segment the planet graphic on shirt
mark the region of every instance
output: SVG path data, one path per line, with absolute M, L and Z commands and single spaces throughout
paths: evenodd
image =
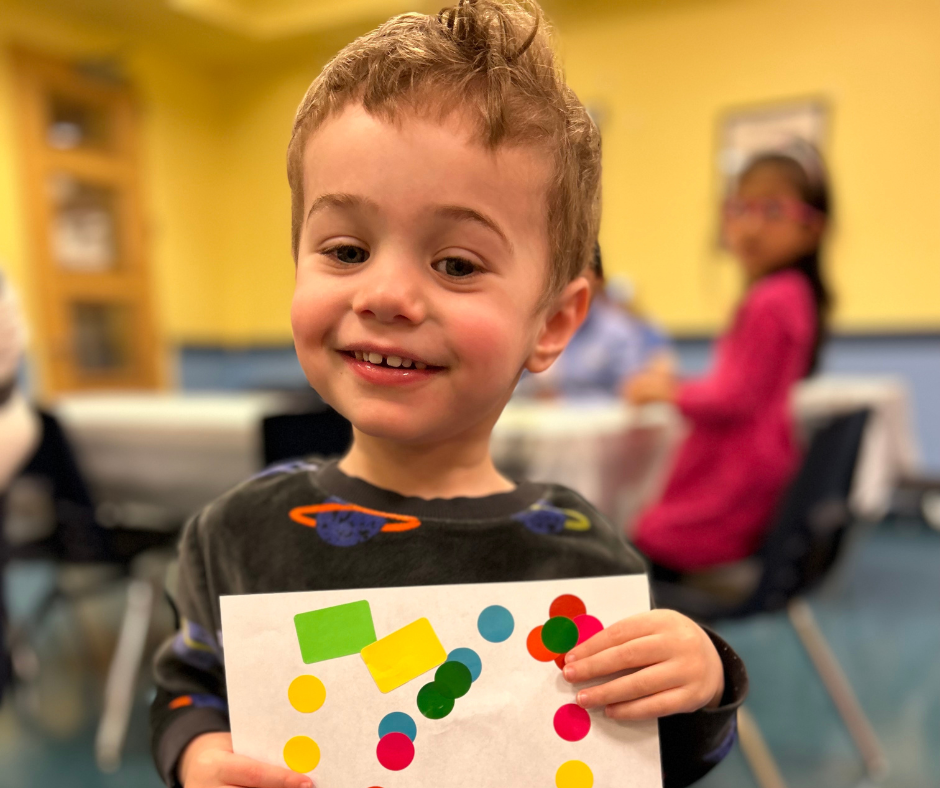
M 378 511 L 344 501 L 338 498 L 332 497 L 322 503 L 296 507 L 290 511 L 289 516 L 293 521 L 315 529 L 319 537 L 328 544 L 338 547 L 350 547 L 368 541 L 381 532 L 397 532 L 411 530 L 420 527 L 421 523 L 415 516 Z

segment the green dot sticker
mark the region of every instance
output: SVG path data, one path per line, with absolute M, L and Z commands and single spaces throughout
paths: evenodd
M 467 666 L 459 662 L 446 662 L 439 666 L 435 674 L 434 685 L 439 693 L 446 698 L 455 699 L 464 696 L 470 688 L 472 681 L 472 674 Z
M 579 637 L 578 627 L 570 618 L 559 616 L 549 619 L 542 628 L 541 638 L 545 647 L 556 654 L 566 653 L 576 645 Z
M 440 692 L 434 681 L 423 686 L 419 691 L 417 697 L 417 705 L 420 712 L 426 717 L 430 719 L 440 719 L 447 716 L 453 709 L 454 705 L 454 699 L 447 697 Z

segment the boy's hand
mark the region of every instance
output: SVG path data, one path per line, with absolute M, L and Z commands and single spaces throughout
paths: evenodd
M 604 705 L 606 715 L 614 719 L 633 720 L 656 718 L 718 705 L 724 691 L 724 672 L 720 657 L 707 634 L 690 619 L 676 612 L 664 609 L 636 615 L 617 622 L 570 651 L 567 656 L 564 675 L 569 682 L 579 683 L 631 668 L 636 672 L 578 692 L 577 701 L 584 709 Z
M 208 733 L 197 737 L 185 749 L 180 759 L 178 770 L 178 777 L 184 788 L 215 788 L 236 786 L 240 788 L 314 788 L 314 784 L 308 776 L 296 773 L 285 768 L 269 765 L 244 756 L 236 755 L 233 751 L 231 733 Z

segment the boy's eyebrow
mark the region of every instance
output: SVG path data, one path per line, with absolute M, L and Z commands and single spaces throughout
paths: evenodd
M 468 221 L 480 224 L 495 233 L 503 242 L 511 253 L 513 249 L 513 245 L 506 234 L 495 221 L 479 211 L 468 207 L 456 205 L 443 205 L 437 207 L 434 212 L 440 217 L 459 221 Z M 311 205 L 307 214 L 306 221 L 318 210 L 330 207 L 341 208 L 360 208 L 364 207 L 374 210 L 379 210 L 379 206 L 375 201 L 362 196 L 345 193 L 327 193 L 316 198 Z
M 497 234 L 511 253 L 513 249 L 512 244 L 505 232 L 499 226 L 496 222 L 485 215 L 471 208 L 462 206 L 452 205 L 439 206 L 435 211 L 439 216 L 460 221 L 469 221 L 477 223 L 489 229 Z
M 311 205 L 306 217 L 306 222 L 317 211 L 327 207 L 344 208 L 354 208 L 365 207 L 376 210 L 378 209 L 378 204 L 374 201 L 368 198 L 346 193 L 327 193 L 316 198 Z

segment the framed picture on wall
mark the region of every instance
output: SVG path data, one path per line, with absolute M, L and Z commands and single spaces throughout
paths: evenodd
M 751 156 L 761 151 L 782 148 L 799 139 L 811 143 L 823 152 L 827 135 L 829 110 L 825 102 L 819 99 L 808 99 L 737 109 L 725 113 L 720 120 L 718 132 L 718 166 L 720 177 L 720 196 L 724 197 L 735 179 Z

